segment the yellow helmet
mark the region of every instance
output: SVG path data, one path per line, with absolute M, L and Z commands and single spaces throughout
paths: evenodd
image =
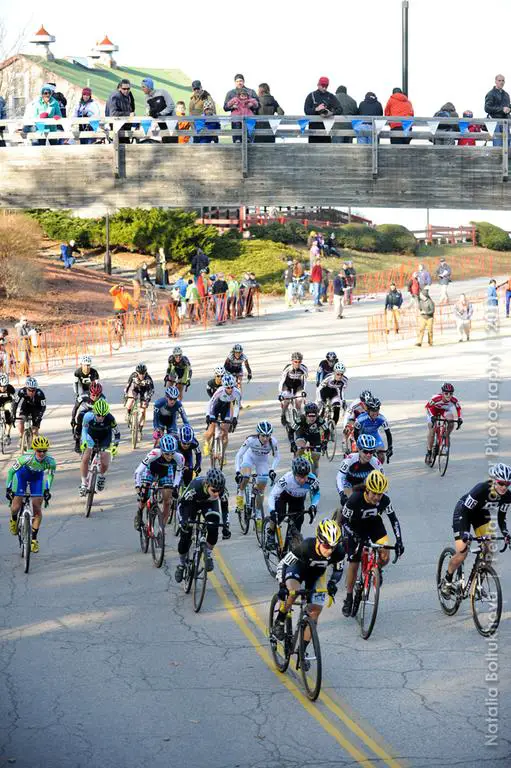
M 388 486 L 388 480 L 382 472 L 378 470 L 374 470 L 369 473 L 366 479 L 365 484 L 366 489 L 376 494 L 383 494 L 387 490 Z
M 42 451 L 46 451 L 50 448 L 50 443 L 48 439 L 44 436 L 40 435 L 37 435 L 33 438 L 31 446 L 33 450 Z
M 333 519 L 324 519 L 318 524 L 316 531 L 316 536 L 320 542 L 332 547 L 335 547 L 339 542 L 341 538 L 341 531 L 339 526 Z

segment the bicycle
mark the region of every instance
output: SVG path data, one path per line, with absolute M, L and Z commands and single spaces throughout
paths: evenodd
M 96 489 L 96 484 L 100 466 L 100 451 L 99 447 L 96 443 L 92 449 L 90 454 L 86 482 L 85 505 L 85 515 L 87 519 L 90 515 L 90 514 Z
M 322 453 L 324 453 L 329 461 L 332 462 L 335 456 L 337 441 L 336 425 L 333 416 L 333 406 L 330 400 L 324 404 L 323 413 L 323 417 L 326 423 L 329 436 L 324 449 L 322 449 Z
M 115 318 L 110 321 L 110 343 L 113 350 L 118 350 L 122 345 L 126 343 L 125 334 L 125 325 L 124 318 L 118 314 Z
M 139 439 L 141 439 L 141 432 L 139 412 L 139 399 L 137 395 L 134 395 L 132 407 L 128 413 L 127 424 L 130 431 L 131 437 L 132 448 L 136 449 Z M 126 399 L 125 397 L 124 405 L 126 405 Z
M 183 583 L 185 593 L 189 594 L 193 586 L 193 591 L 192 595 L 194 612 L 198 613 L 202 606 L 205 596 L 207 581 L 207 557 L 209 553 L 209 549 L 207 545 L 207 527 L 205 519 L 203 519 L 202 513 L 198 513 L 199 517 L 193 523 L 192 543 L 188 552 L 185 564 Z M 216 525 L 220 527 L 220 523 Z
M 5 448 L 7 444 L 6 425 L 6 421 L 4 408 L 0 408 L 0 445 L 1 453 L 4 454 L 5 452 Z
M 225 455 L 227 443 L 222 440 L 222 431 L 221 424 L 217 421 L 215 424 L 214 436 L 210 442 L 210 456 L 211 468 L 217 468 L 221 470 L 223 469 L 225 462 Z
M 262 494 L 257 485 L 258 473 L 252 473 L 251 477 L 244 490 L 244 502 L 243 509 L 238 511 L 240 526 L 242 532 L 245 536 L 250 528 L 250 523 L 253 519 L 257 539 L 259 546 L 262 547 L 263 541 L 263 520 L 257 505 L 257 498 Z
M 268 536 L 270 535 L 270 526 L 271 518 L 267 517 L 263 520 L 262 537 L 262 542 L 261 546 L 266 566 L 271 576 L 275 579 L 277 572 L 277 568 L 280 561 L 293 545 L 300 543 L 303 539 L 302 533 L 298 530 L 294 521 L 294 515 L 286 514 L 281 522 L 277 522 L 274 533 L 276 546 L 274 549 L 269 549 L 267 545 Z M 282 527 L 284 523 L 287 523 L 286 536 L 282 535 Z
M 165 527 L 163 523 L 163 515 L 160 508 L 161 498 L 161 491 L 159 487 L 159 481 L 157 480 L 151 484 L 149 497 L 144 505 L 142 512 L 142 523 L 139 530 L 140 546 L 143 553 L 146 554 L 150 543 L 153 563 L 156 568 L 160 568 L 163 563 L 165 551 Z
M 445 475 L 449 461 L 450 447 L 450 437 L 447 428 L 449 423 L 447 419 L 435 418 L 433 426 L 434 434 L 434 441 L 432 449 L 431 458 L 428 463 L 432 469 L 438 455 L 438 467 L 441 478 Z
M 304 287 L 305 277 L 297 278 L 292 277 L 292 286 L 291 295 L 292 303 L 296 305 L 297 303 L 300 305 L 302 304 L 305 298 Z
M 284 638 L 279 642 L 272 632 L 281 601 L 276 593 L 273 597 L 270 605 L 269 620 L 269 638 L 272 655 L 278 671 L 282 673 L 286 672 L 293 654 L 297 655 L 296 669 L 300 670 L 307 696 L 312 702 L 318 698 L 321 689 L 322 675 L 322 662 L 320 644 L 316 624 L 307 614 L 307 606 L 311 600 L 313 592 L 323 592 L 327 590 L 309 590 L 301 589 L 288 593 L 292 596 L 300 597 L 299 608 L 299 617 L 293 632 L 292 616 L 293 606 L 286 616 Z M 305 634 L 308 629 L 310 636 L 310 641 L 305 641 Z M 312 646 L 312 652 L 307 652 Z
M 33 513 L 31 497 L 29 493 L 25 493 L 22 506 L 18 513 L 17 520 L 17 533 L 20 549 L 20 554 L 24 561 L 24 574 L 28 573 L 30 562 L 33 523 Z M 46 499 L 43 504 L 45 508 L 49 505 Z
M 23 434 L 20 439 L 20 452 L 25 453 L 31 449 L 32 442 L 34 434 L 33 431 L 33 426 L 32 417 L 29 413 L 25 418 L 24 426 L 24 430 Z
M 381 585 L 381 573 L 377 556 L 378 550 L 395 550 L 394 546 L 377 544 L 370 541 L 362 546 L 361 569 L 354 586 L 352 616 L 356 617 L 361 604 L 360 629 L 362 638 L 367 640 L 372 633 L 376 620 L 379 603 L 379 597 Z M 396 553 L 392 562 L 396 564 L 398 557 Z
M 353 436 L 354 434 L 354 424 L 352 421 L 348 421 L 343 431 L 343 450 L 344 458 L 348 455 L 352 453 L 357 451 L 356 443 Z
M 468 541 L 478 541 L 479 547 L 470 551 L 476 555 L 468 578 L 465 582 L 463 563 L 458 567 L 452 581 L 452 592 L 448 597 L 442 593 L 442 589 L 448 562 L 455 553 L 454 547 L 446 547 L 442 552 L 439 559 L 437 569 L 437 588 L 439 601 L 442 609 L 447 615 L 452 616 L 456 614 L 462 601 L 470 596 L 470 601 L 472 617 L 477 630 L 482 636 L 488 637 L 494 634 L 499 626 L 502 610 L 502 592 L 499 578 L 491 563 L 491 548 L 488 543 L 503 540 L 504 537 L 481 536 L 477 537 L 470 536 Z M 504 552 L 508 547 L 507 542 L 500 552 Z M 483 612 L 487 605 L 487 614 Z

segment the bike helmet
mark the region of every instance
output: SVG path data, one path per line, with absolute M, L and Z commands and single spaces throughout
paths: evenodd
M 7 386 L 9 383 L 9 378 L 7 374 L 3 373 L 1 374 L 0 375 L 0 386 Z
M 368 400 L 372 400 L 374 398 L 373 397 L 372 393 L 368 390 L 363 390 L 360 394 L 360 400 L 365 404 L 366 404 Z
M 314 414 L 317 415 L 319 411 L 318 406 L 315 402 L 307 402 L 304 407 L 304 411 L 306 415 L 310 414 Z
M 448 393 L 453 394 L 454 392 L 454 386 L 450 383 L 444 383 L 441 388 L 442 393 Z
M 81 356 L 79 361 L 81 366 L 82 365 L 89 366 L 92 364 L 92 358 L 89 354 L 85 354 Z
M 105 399 L 99 399 L 92 405 L 92 410 L 95 415 L 102 416 L 106 416 L 110 411 L 110 407 L 108 403 Z
M 337 355 L 334 351 L 330 351 L 326 353 L 326 360 L 330 362 L 334 362 L 338 360 Z
M 503 463 L 496 463 L 491 469 L 489 473 L 492 478 L 497 481 L 504 483 L 511 483 L 511 467 Z
M 376 439 L 373 435 L 367 434 L 360 434 L 356 442 L 358 450 L 371 451 L 376 450 Z
M 136 373 L 146 374 L 147 372 L 147 365 L 146 367 L 145 363 L 138 363 L 136 367 Z
M 292 462 L 292 474 L 302 477 L 306 477 L 311 471 L 311 467 L 310 462 L 306 459 L 302 457 L 296 457 Z
M 213 372 L 215 376 L 223 376 L 225 373 L 225 367 L 220 365 L 215 367 Z
M 378 470 L 372 470 L 367 477 L 365 483 L 366 490 L 368 490 L 376 494 L 383 494 L 387 490 L 388 486 L 388 480 L 382 472 Z
M 226 483 L 225 476 L 220 470 L 215 468 L 208 470 L 205 477 L 205 481 L 207 485 L 218 491 L 223 491 Z
M 103 388 L 101 384 L 97 381 L 93 381 L 90 385 L 89 390 L 89 394 L 90 398 L 94 401 L 98 399 L 103 393 Z
M 339 373 L 343 374 L 345 372 L 346 368 L 344 364 L 342 362 L 338 361 L 339 362 L 336 362 L 333 368 L 333 372 L 335 373 Z
M 25 386 L 26 388 L 30 388 L 37 389 L 38 387 L 38 382 L 36 378 L 28 376 L 25 381 Z
M 187 424 L 183 424 L 179 430 L 178 434 L 180 442 L 184 444 L 190 444 L 194 438 L 194 431 L 192 427 Z
M 227 373 L 222 376 L 222 386 L 225 387 L 234 387 L 235 385 L 235 380 L 234 378 L 231 374 Z
M 296 360 L 301 362 L 302 360 L 303 362 L 303 354 L 300 352 L 293 352 L 291 355 L 291 359 L 292 361 Z
M 330 547 L 335 547 L 339 542 L 341 538 L 341 531 L 339 525 L 333 519 L 323 519 L 318 525 L 316 531 L 316 536 L 319 541 Z
M 165 389 L 165 396 L 170 399 L 175 399 L 176 401 L 179 397 L 179 392 L 178 388 L 174 386 L 170 386 Z
M 372 397 L 367 399 L 365 403 L 369 411 L 370 410 L 377 411 L 380 409 L 381 405 L 381 401 L 376 397 Z
M 177 356 L 182 356 L 183 354 L 182 348 L 179 346 L 177 346 L 173 348 L 172 355 Z
M 167 434 L 160 438 L 159 442 L 159 446 L 163 453 L 175 453 L 178 448 L 177 440 L 173 435 Z
M 33 437 L 31 446 L 33 450 L 40 451 L 47 451 L 50 446 L 50 442 L 45 436 L 41 435 L 37 435 Z
M 258 434 L 265 436 L 270 436 L 273 432 L 273 428 L 270 422 L 266 421 L 262 421 L 257 424 L 256 430 Z
M 237 343 L 233 345 L 232 352 L 235 353 L 242 353 L 243 351 L 243 347 L 241 344 Z

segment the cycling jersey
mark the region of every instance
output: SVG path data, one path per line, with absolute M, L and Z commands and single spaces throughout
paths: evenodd
M 162 485 L 171 485 L 178 488 L 181 482 L 185 462 L 183 456 L 179 452 L 174 453 L 170 459 L 165 457 L 160 448 L 153 448 L 138 466 L 135 472 L 135 486 L 139 487 L 144 483 L 150 483 L 154 479 L 158 478 Z
M 198 514 L 203 514 L 207 529 L 207 542 L 210 547 L 214 547 L 218 539 L 218 526 L 221 519 L 223 527 L 229 524 L 228 493 L 226 488 L 218 499 L 210 496 L 208 492 L 204 476 L 195 479 L 188 485 L 179 502 L 178 512 L 181 531 L 178 547 L 178 553 L 183 556 L 190 549 L 192 529 L 189 523 L 194 522 Z
M 322 441 L 328 439 L 328 429 L 326 423 L 323 418 L 318 416 L 314 421 L 309 420 L 303 413 L 299 419 L 294 429 L 290 435 L 290 439 L 295 441 L 299 439 L 306 440 L 312 448 L 320 448 Z
M 247 372 L 250 377 L 252 376 L 252 372 L 249 364 L 248 359 L 244 353 L 241 354 L 239 358 L 235 357 L 234 353 L 231 351 L 226 359 L 224 365 L 225 371 L 235 376 L 239 376 L 243 374 L 243 366 L 245 365 Z
M 0 391 L 0 408 L 4 408 L 8 405 L 12 404 L 14 400 L 15 396 L 15 388 L 9 383 L 4 389 L 4 391 Z
M 425 407 L 430 415 L 435 418 L 441 418 L 448 412 L 456 410 L 457 418 L 461 418 L 461 405 L 456 397 L 452 396 L 449 401 L 445 401 L 442 394 L 438 394 L 429 400 Z
M 88 392 L 92 381 L 99 381 L 99 374 L 97 370 L 91 367 L 88 373 L 84 373 L 81 367 L 80 367 L 75 370 L 74 375 L 73 389 L 76 397 Z
M 136 396 L 138 395 L 142 401 L 149 402 L 154 392 L 154 383 L 152 378 L 148 373 L 144 374 L 142 378 L 139 377 L 138 373 L 135 371 L 130 374 L 125 390 L 126 395 Z
M 186 467 L 194 467 L 193 457 L 195 453 L 195 467 L 200 468 L 202 460 L 202 454 L 198 440 L 194 437 L 189 445 L 188 443 L 186 449 L 184 449 L 183 445 L 179 440 L 178 445 L 178 449 L 184 459 Z
M 271 469 L 275 471 L 278 466 L 280 460 L 279 447 L 276 439 L 272 437 L 265 443 L 261 443 L 258 435 L 252 435 L 245 440 L 236 454 L 235 465 L 235 471 L 239 472 L 242 466 L 255 468 L 258 475 L 268 474 L 268 468 L 270 456 L 272 456 L 272 462 Z
M 341 403 L 344 399 L 344 392 L 348 382 L 347 377 L 343 375 L 339 380 L 336 381 L 335 374 L 330 374 L 323 378 L 323 379 L 319 386 L 318 394 L 323 402 L 329 400 L 333 403 Z
M 368 462 L 362 464 L 358 451 L 347 455 L 341 463 L 336 479 L 337 487 L 339 494 L 343 494 L 345 488 L 349 488 L 362 483 L 371 471 L 376 470 L 382 471 L 382 465 L 378 459 L 373 455 Z
M 192 376 L 192 370 L 190 360 L 185 356 L 183 354 L 177 362 L 174 355 L 170 355 L 168 359 L 168 364 L 164 382 L 165 383 L 169 374 L 174 373 L 178 381 L 186 385 L 190 383 Z
M 324 378 L 332 373 L 333 373 L 333 366 L 337 361 L 337 357 L 331 364 L 325 357 L 319 364 L 316 374 L 316 385 L 318 388 Z
M 12 490 L 15 495 L 21 496 L 25 495 L 27 488 L 27 484 L 30 485 L 30 491 L 33 496 L 42 496 L 44 478 L 46 474 L 45 490 L 50 490 L 52 485 L 56 468 L 56 463 L 54 458 L 47 453 L 42 460 L 38 460 L 34 451 L 29 451 L 18 457 L 9 469 L 7 474 L 6 487 Z
M 83 395 L 76 400 L 73 410 L 71 422 L 75 424 L 75 438 L 80 438 L 84 415 L 92 409 L 93 403 L 92 399 L 87 395 Z M 96 399 L 105 399 L 104 393 L 102 394 Z
M 222 380 L 221 382 L 222 377 L 220 376 L 217 381 L 215 377 L 211 378 L 207 383 L 206 390 L 209 397 L 211 398 L 214 394 L 218 388 L 222 386 Z
M 24 387 L 19 389 L 14 400 L 13 413 L 13 418 L 22 418 L 31 415 L 34 426 L 39 427 L 44 413 L 46 409 L 45 393 L 40 388 L 36 389 L 34 396 L 30 397 L 27 393 L 27 388 Z
M 153 425 L 154 429 L 158 429 L 170 432 L 177 432 L 177 417 L 181 417 L 183 424 L 188 424 L 188 418 L 181 402 L 178 400 L 171 405 L 168 404 L 166 397 L 162 397 L 154 402 L 153 417 Z
M 344 420 L 344 427 L 350 421 L 354 421 L 362 414 L 366 412 L 364 405 L 360 399 L 356 399 L 350 403 L 347 409 Z
M 100 449 L 105 450 L 112 442 L 117 446 L 120 440 L 120 430 L 112 413 L 107 413 L 102 422 L 97 421 L 94 412 L 91 410 L 84 415 L 82 425 L 81 442 L 86 444 L 91 449 L 96 443 Z
M 320 499 L 320 491 L 319 482 L 315 474 L 309 473 L 306 481 L 302 486 L 297 482 L 292 471 L 288 471 L 274 485 L 269 495 L 268 504 L 270 513 L 275 511 L 275 507 L 280 497 L 285 494 L 296 499 L 305 500 L 307 493 L 310 493 L 311 504 L 317 507 Z
M 379 429 L 382 428 L 385 432 L 387 439 L 387 444 L 388 448 L 392 448 L 392 437 L 388 423 L 383 414 L 378 414 L 375 419 L 371 419 L 368 413 L 364 412 L 356 419 L 354 427 L 354 439 L 356 440 L 360 434 L 370 434 L 374 436 L 377 442 L 376 449 L 383 449 L 384 445 L 379 433 Z
M 295 369 L 291 362 L 284 367 L 279 384 L 279 391 L 281 392 L 286 391 L 295 393 L 299 391 L 303 391 L 305 387 L 305 383 L 308 377 L 308 368 L 302 363 Z
M 329 565 L 334 565 L 332 576 L 334 581 L 340 580 L 342 573 L 342 564 L 345 554 L 342 543 L 338 544 L 332 552 L 327 556 L 321 554 L 317 545 L 318 541 L 315 537 L 309 537 L 296 545 L 282 558 L 277 567 L 277 580 L 281 583 L 290 578 L 294 578 L 299 581 L 311 581 L 315 584 L 319 578 L 324 575 Z M 310 588 L 306 582 L 306 588 Z
M 237 387 L 233 387 L 230 393 L 222 386 L 217 389 L 208 403 L 207 414 L 210 418 L 216 418 L 219 416 L 225 420 L 230 410 L 231 403 L 233 405 L 233 417 L 238 418 L 241 400 L 241 392 Z
M 387 495 L 383 494 L 377 505 L 367 500 L 364 490 L 356 490 L 347 501 L 342 510 L 342 520 L 343 530 L 348 539 L 347 546 L 349 560 L 355 562 L 360 561 L 361 545 L 365 541 L 370 540 L 376 543 L 386 537 L 387 532 L 381 516 L 386 513 L 391 523 L 396 539 L 401 539 L 400 525 L 390 499 Z
M 461 538 L 463 533 L 469 533 L 472 525 L 478 535 L 484 535 L 490 531 L 477 532 L 480 527 L 488 524 L 492 517 L 492 513 L 496 514 L 499 527 L 504 536 L 508 535 L 506 520 L 507 513 L 511 510 L 511 489 L 501 496 L 493 490 L 493 481 L 489 480 L 477 484 L 467 493 L 462 496 L 456 504 L 453 516 L 453 527 L 455 534 L 455 538 Z

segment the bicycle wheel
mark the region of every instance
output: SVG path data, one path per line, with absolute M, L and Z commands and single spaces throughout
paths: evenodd
M 210 456 L 211 468 L 216 469 L 218 466 L 219 449 L 220 451 L 219 445 L 220 439 L 215 435 L 210 446 Z
M 138 409 L 134 408 L 131 415 L 131 424 L 130 424 L 132 448 L 136 449 L 139 437 L 139 424 Z
M 159 569 L 163 564 L 165 549 L 165 528 L 163 524 L 162 514 L 161 511 L 156 504 L 149 512 L 152 531 L 151 540 L 151 550 L 154 566 Z
M 206 567 L 207 555 L 207 545 L 204 543 L 200 543 L 200 548 L 195 551 L 195 569 L 193 581 L 193 594 L 192 592 L 194 612 L 199 612 L 202 606 L 206 590 L 207 578 L 207 571 Z
M 188 559 L 186 567 L 184 580 L 183 583 L 184 590 L 187 595 L 190 591 L 194 580 L 195 565 L 194 564 L 194 558 Z
M 437 569 L 437 589 L 439 601 L 442 609 L 447 615 L 451 616 L 455 614 L 459 608 L 462 600 L 462 595 L 460 590 L 456 589 L 451 595 L 447 596 L 443 595 L 441 591 L 441 584 L 446 572 L 448 563 L 453 555 L 455 554 L 455 550 L 451 547 L 447 547 L 442 552 L 439 558 Z M 457 570 L 456 577 L 453 577 L 453 584 L 461 579 L 464 567 L 460 566 Z
M 148 515 L 147 504 L 145 504 L 143 509 L 142 516 L 142 523 L 139 531 L 140 545 L 142 553 L 145 554 L 147 553 L 149 546 L 149 540 L 148 529 L 149 519 Z
M 24 574 L 28 573 L 29 569 L 31 551 L 32 527 L 30 513 L 26 509 L 22 511 L 21 533 L 22 541 L 22 555 L 24 562 Z
M 438 452 L 438 467 L 440 476 L 444 476 L 446 472 L 449 460 L 450 448 L 450 441 L 449 437 L 446 432 L 444 432 L 443 439 Z
M 363 588 L 362 581 L 358 577 L 354 587 L 353 596 L 353 602 L 351 616 L 356 618 L 362 597 Z
M 278 548 L 269 550 L 266 544 L 270 530 L 270 518 L 266 518 L 263 523 L 262 536 L 262 551 L 266 566 L 271 576 L 275 579 L 277 572 L 277 568 L 280 558 Z
M 0 423 L 0 445 L 1 453 L 4 454 L 5 452 L 5 423 L 2 418 L 2 420 Z
M 300 625 L 299 642 L 299 665 L 305 689 L 309 700 L 314 701 L 318 698 L 320 692 L 322 679 L 322 666 L 321 653 L 319 639 L 315 622 L 309 616 L 305 615 Z M 307 629 L 310 634 L 310 640 L 308 644 L 305 640 L 305 633 Z
M 334 421 L 330 420 L 328 423 L 328 428 L 330 437 L 327 443 L 326 451 L 326 455 L 329 461 L 332 462 L 334 458 L 336 450 L 337 439 L 336 426 Z
M 87 493 L 85 499 L 85 515 L 87 519 L 90 515 L 91 510 L 96 487 L 97 472 L 97 468 L 95 467 L 89 472 Z
M 361 613 L 360 617 L 361 625 L 361 634 L 364 639 L 368 639 L 373 630 L 377 615 L 379 601 L 380 585 L 380 573 L 378 567 L 373 567 L 369 576 L 367 588 L 363 590 L 361 604 Z
M 220 444 L 219 463 L 219 470 L 223 470 L 225 462 L 225 455 L 226 445 L 224 441 L 220 440 Z
M 431 457 L 429 465 L 432 469 L 434 467 L 435 463 L 439 450 L 437 435 L 435 431 L 434 441 L 432 449 Z
M 472 614 L 476 628 L 480 634 L 486 637 L 493 635 L 498 629 L 502 611 L 502 595 L 499 577 L 491 565 L 482 563 L 478 568 L 471 586 L 470 598 Z
M 251 501 L 250 496 L 249 486 L 245 487 L 244 497 L 244 501 L 242 509 L 238 510 L 238 514 L 241 532 L 245 535 L 248 533 L 250 525 L 250 518 L 251 514 L 250 501 Z
M 289 665 L 290 657 L 287 646 L 290 642 L 290 637 L 288 636 L 288 631 L 291 620 L 286 618 L 286 633 L 283 640 L 277 640 L 273 635 L 273 627 L 278 610 L 279 612 L 280 601 L 276 593 L 272 599 L 270 607 L 269 616 L 268 634 L 270 641 L 271 652 L 276 666 L 280 673 L 284 673 L 287 669 Z M 292 635 L 292 626 L 289 634 Z
M 262 515 L 263 513 L 258 511 L 254 497 L 252 503 L 252 511 L 254 518 L 254 524 L 256 536 L 259 547 L 262 547 L 263 541 L 263 531 L 264 519 Z

